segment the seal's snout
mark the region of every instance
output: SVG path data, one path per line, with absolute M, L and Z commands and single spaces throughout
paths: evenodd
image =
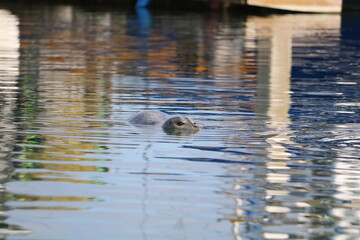
M 202 128 L 201 127 L 198 123 L 194 122 L 193 128 L 198 129 Z
M 187 123 L 188 121 L 190 128 L 195 129 L 200 129 L 200 127 L 195 121 L 190 118 L 187 117 L 185 118 L 186 120 Z

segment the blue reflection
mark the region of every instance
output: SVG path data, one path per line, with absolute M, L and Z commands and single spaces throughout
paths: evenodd
M 138 21 L 139 31 L 141 32 L 141 36 L 142 35 L 148 36 L 150 31 L 151 26 L 151 22 L 152 18 L 151 14 L 149 10 L 145 8 L 136 8 L 136 12 L 138 17 Z

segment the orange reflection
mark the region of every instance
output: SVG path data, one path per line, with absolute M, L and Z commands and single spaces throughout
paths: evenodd
M 25 181 L 45 181 L 58 182 L 62 182 L 80 184 L 105 184 L 102 182 L 89 180 L 85 180 L 75 179 L 70 176 L 67 178 L 65 178 L 64 174 L 57 173 L 51 172 L 19 172 L 13 174 L 12 179 L 16 180 Z M 50 176 L 51 177 L 46 177 L 46 176 Z

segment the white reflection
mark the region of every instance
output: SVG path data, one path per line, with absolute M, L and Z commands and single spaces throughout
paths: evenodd
M 18 21 L 17 17 L 13 15 L 8 11 L 0 9 L 0 77 L 0 90 L 2 94 L 8 93 L 12 94 L 15 88 L 16 89 L 18 88 L 16 86 L 19 73 L 19 45 L 20 47 L 19 38 Z M 13 98 L 13 96 L 7 96 L 7 98 Z
M 16 136 L 16 126 L 14 123 L 14 115 L 16 104 L 17 88 L 19 73 L 19 49 L 20 45 L 19 40 L 18 18 L 10 13 L 9 11 L 0 9 L 0 117 L 0 181 L 0 204 L 3 205 L 6 198 L 6 192 L 3 185 L 8 179 L 8 172 L 11 167 L 10 164 L 9 156 L 12 151 Z M 20 226 L 5 223 L 3 213 L 0 222 L 0 235 L 2 239 L 8 235 L 23 234 L 27 234 L 31 231 L 22 229 Z
M 18 19 L 8 11 L 4 10 L 0 10 L 0 115 L 1 113 L 0 127 L 1 131 L 8 134 L 1 134 L 0 144 L 1 156 L 6 155 L 12 150 L 9 143 L 13 142 L 15 137 L 10 132 L 15 130 L 15 126 L 13 123 L 13 118 L 17 89 L 17 82 L 19 74 L 19 40 Z

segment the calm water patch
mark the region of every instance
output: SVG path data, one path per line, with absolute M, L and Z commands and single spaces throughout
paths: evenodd
M 360 170 L 358 166 L 360 148 L 359 87 L 359 34 L 354 19 L 359 20 L 357 15 L 289 14 L 252 15 L 213 12 L 209 13 L 108 9 L 91 10 L 69 5 L 9 5 L 0 5 L 0 158 L 0 177 L 2 214 L 0 232 L 4 239 L 153 239 L 353 239 L 360 237 Z M 174 135 L 164 132 L 160 127 L 144 129 L 131 126 L 127 120 L 133 113 L 145 109 L 160 110 L 170 114 L 188 115 L 203 127 L 198 133 L 187 135 Z

